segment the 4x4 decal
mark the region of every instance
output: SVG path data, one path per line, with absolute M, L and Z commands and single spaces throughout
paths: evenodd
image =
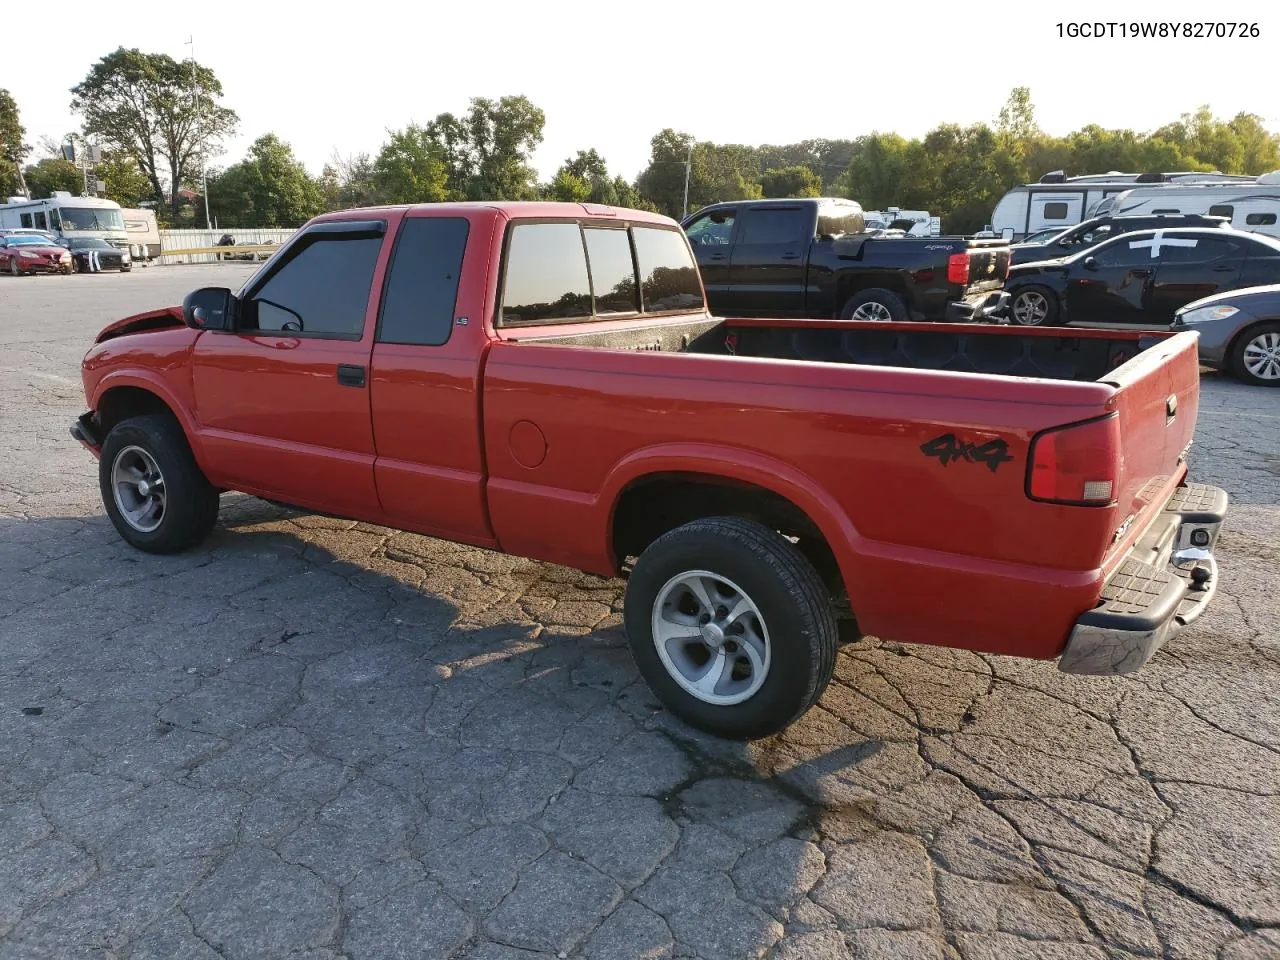
M 997 472 L 1001 463 L 1010 462 L 1014 459 L 1008 452 L 1008 445 L 1005 440 L 998 438 L 979 444 L 959 439 L 953 432 L 932 439 L 921 445 L 920 449 L 926 456 L 937 458 L 944 467 L 952 462 L 962 460 L 986 465 L 991 472 Z

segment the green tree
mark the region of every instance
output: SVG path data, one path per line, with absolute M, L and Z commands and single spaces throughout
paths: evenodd
M 867 209 L 880 209 L 892 205 L 903 206 L 900 195 L 912 148 L 918 149 L 918 142 L 908 141 L 897 134 L 874 132 L 859 139 L 858 148 L 844 174 L 837 183 L 837 190 L 843 196 L 855 200 Z
M 429 128 L 412 124 L 400 130 L 392 131 L 373 163 L 372 183 L 382 201 L 388 203 L 424 203 L 455 199 L 450 190 L 450 173 L 445 153 Z
M 20 187 L 19 168 L 30 150 L 23 142 L 25 130 L 21 123 L 17 105 L 9 91 L 0 88 L 0 202 L 17 193 Z
M 820 196 L 822 192 L 822 179 L 808 167 L 803 165 L 794 166 L 767 170 L 761 176 L 761 187 L 764 196 L 769 198 L 812 197 Z
M 233 110 L 221 105 L 222 87 L 212 69 L 197 64 L 181 63 L 164 54 L 148 54 L 121 47 L 99 60 L 80 84 L 72 88 L 71 110 L 83 117 L 84 131 L 133 158 L 147 178 L 157 203 L 164 203 L 166 178 L 170 189 L 170 210 L 176 215 L 180 204 L 179 187 L 198 175 L 201 159 L 215 153 L 221 140 L 233 132 L 239 119 Z
M 562 167 L 557 173 L 548 188 L 547 193 L 548 199 L 569 202 L 585 202 L 591 197 L 592 186 L 586 179 L 571 172 L 566 168 Z
M 92 175 L 106 184 L 105 196 L 126 208 L 138 208 L 143 202 L 152 198 L 151 186 L 146 176 L 135 161 L 129 154 L 116 150 L 103 150 L 103 160 L 94 166 Z
M 320 183 L 325 196 L 326 209 L 345 209 L 375 205 L 380 202 L 373 159 L 367 152 L 343 158 L 335 149 L 334 155 L 322 171 Z
M 84 177 L 80 168 L 63 158 L 46 157 L 25 168 L 24 175 L 30 195 L 34 200 L 49 197 L 56 191 L 68 191 L 74 196 L 81 196 L 84 188 Z
M 1280 136 L 1272 134 L 1262 126 L 1262 118 L 1254 114 L 1240 112 L 1227 124 L 1240 144 L 1242 153 L 1241 168 L 1245 173 L 1259 175 L 1280 169 Z
M 290 146 L 271 132 L 258 138 L 251 146 L 245 159 L 209 179 L 209 208 L 225 225 L 287 227 L 297 226 L 324 210 L 324 197 L 319 185 L 294 156 Z

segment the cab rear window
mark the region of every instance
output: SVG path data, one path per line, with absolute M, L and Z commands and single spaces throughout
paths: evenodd
M 558 221 L 554 222 L 514 222 L 509 228 L 499 320 L 500 326 L 589 321 L 635 315 L 698 311 L 705 307 L 700 277 L 685 236 L 679 229 L 639 224 Z

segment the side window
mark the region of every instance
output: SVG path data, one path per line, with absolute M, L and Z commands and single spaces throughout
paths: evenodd
M 1156 215 L 1169 214 L 1179 214 L 1180 210 L 1172 208 L 1163 208 L 1159 209 L 1155 209 L 1151 212 Z
M 782 244 L 807 240 L 811 230 L 809 209 L 803 208 L 758 208 L 747 209 L 743 214 L 743 224 L 739 243 L 744 244 Z
M 503 324 L 515 324 L 590 317 L 592 308 L 591 290 L 580 227 L 576 222 L 515 224 L 512 228 L 507 255 L 501 313 Z
M 40 229 L 47 229 L 47 223 L 45 214 L 42 210 L 33 214 L 35 228 Z
M 680 311 L 692 311 L 706 308 L 697 265 L 691 255 L 683 235 L 675 230 L 637 226 L 632 229 L 641 283 L 642 306 L 645 312 Z
M 252 297 L 250 309 L 245 312 L 243 329 L 269 333 L 280 332 L 341 339 L 357 339 L 361 337 L 375 267 L 382 240 L 380 236 L 315 234 L 316 238 L 287 260 Z
M 1043 219 L 1048 220 L 1066 220 L 1068 217 L 1068 204 L 1064 202 L 1049 202 L 1044 205 L 1043 212 Z
M 23 228 L 32 228 L 32 215 L 29 213 L 22 213 L 20 216 L 21 224 Z
M 1251 213 L 1246 216 L 1246 225 L 1250 226 L 1273 225 L 1277 223 L 1277 215 L 1274 213 Z
M 694 246 L 721 246 L 730 244 L 735 217 L 735 212 L 731 210 L 722 210 L 706 214 L 690 224 L 685 232 Z
M 1151 260 L 1149 246 L 1151 239 L 1150 235 L 1130 234 L 1121 237 L 1097 249 L 1091 254 L 1086 250 L 1081 256 L 1093 255 L 1101 266 L 1110 267 L 1123 267 L 1134 266 Z
M 636 313 L 639 309 L 636 273 L 628 232 L 624 229 L 606 229 L 586 227 L 584 233 L 595 301 L 595 314 Z
M 406 218 L 396 240 L 380 311 L 377 341 L 387 343 L 439 346 L 447 342 L 451 334 L 460 273 L 470 225 L 465 218 Z
M 1209 208 L 1208 216 L 1221 216 L 1231 218 L 1234 216 L 1234 207 L 1231 205 L 1214 205 Z
M 1198 237 L 1179 237 L 1175 238 L 1165 237 L 1161 246 L 1159 256 L 1163 263 L 1192 264 L 1208 263 L 1234 255 L 1239 249 L 1239 245 L 1231 241 Z
M 50 226 L 55 229 L 60 229 L 61 224 L 60 217 L 58 210 L 56 208 L 49 210 L 49 218 Z

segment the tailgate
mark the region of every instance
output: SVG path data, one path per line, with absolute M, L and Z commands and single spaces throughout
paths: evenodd
M 1009 267 L 1011 251 L 1010 246 L 972 246 L 968 247 L 969 263 L 968 283 L 966 294 L 980 293 L 1000 288 L 1003 284 Z
M 1111 552 L 1145 528 L 1154 518 L 1175 483 L 1180 481 L 1185 471 L 1184 459 L 1193 437 L 1198 414 L 1199 386 L 1198 334 L 1182 332 L 1142 351 L 1132 360 L 1113 371 L 1101 381 L 1117 388 L 1114 402 L 1120 421 L 1121 460 L 1117 496 L 1121 529 L 1132 536 L 1117 537 Z

